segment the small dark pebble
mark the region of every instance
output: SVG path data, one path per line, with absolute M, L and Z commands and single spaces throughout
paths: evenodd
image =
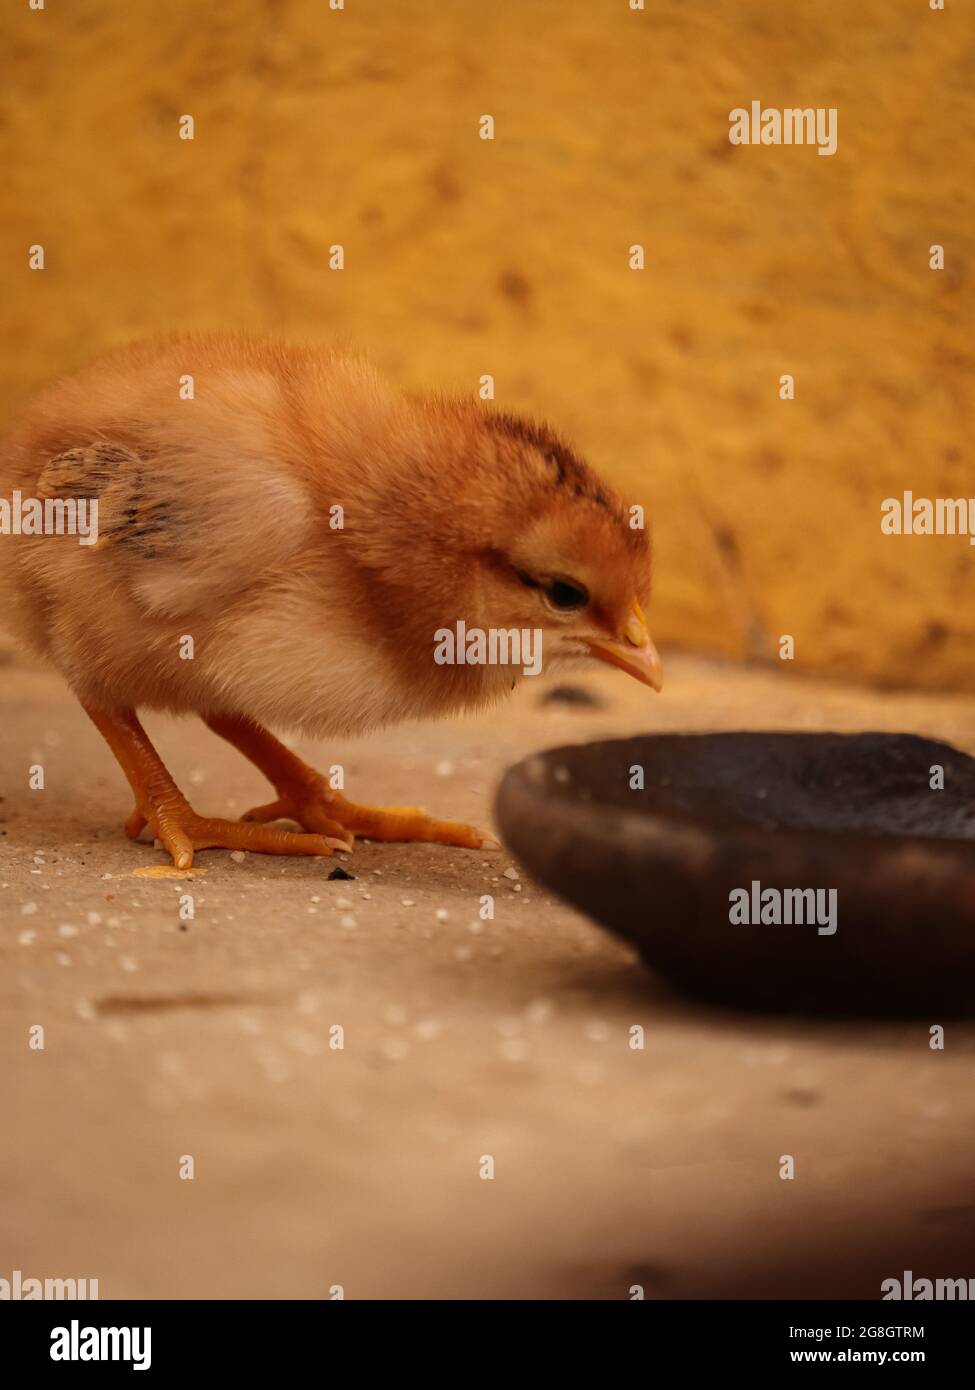
M 337 866 L 328 875 L 328 880 L 353 880 L 356 876 L 349 873 L 341 867 Z
M 793 1088 L 782 1093 L 782 1098 L 789 1103 L 804 1107 L 816 1105 L 819 1100 L 819 1094 L 815 1090 L 802 1088 Z
M 922 1220 L 937 1222 L 941 1221 L 962 1222 L 970 1222 L 975 1221 L 975 1205 L 958 1205 L 922 1210 L 921 1215 Z
M 561 684 L 554 687 L 543 695 L 539 703 L 543 705 L 556 704 L 563 704 L 589 708 L 604 708 L 607 703 L 603 697 L 584 687 L 570 684 Z

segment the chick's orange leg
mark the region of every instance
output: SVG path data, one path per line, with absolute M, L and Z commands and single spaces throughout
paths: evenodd
M 269 853 L 305 855 L 330 855 L 335 848 L 347 849 L 351 847 L 344 839 L 287 831 L 265 825 L 198 816 L 179 791 L 132 709 L 106 711 L 85 706 L 86 711 L 109 745 L 135 794 L 136 805 L 124 828 L 131 839 L 137 837 L 147 824 L 172 857 L 175 868 L 186 869 L 192 866 L 194 851 L 213 847 Z
M 277 800 L 248 812 L 247 820 L 264 822 L 279 818 L 293 819 L 308 830 L 351 837 L 355 833 L 377 840 L 430 842 L 472 849 L 481 848 L 490 837 L 472 826 L 433 818 L 417 807 L 371 807 L 354 804 L 329 786 L 324 776 L 311 768 L 262 727 L 247 720 L 228 717 L 209 718 L 206 723 L 241 752 L 262 771 L 278 792 Z

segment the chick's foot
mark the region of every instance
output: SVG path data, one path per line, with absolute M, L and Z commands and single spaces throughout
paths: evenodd
M 126 824 L 126 832 L 133 840 L 148 825 L 170 855 L 177 869 L 192 867 L 194 851 L 215 848 L 273 854 L 329 856 L 335 850 L 352 851 L 351 840 L 342 835 L 334 836 L 296 832 L 241 820 L 201 817 L 181 798 L 181 805 L 137 806 Z
M 136 805 L 125 826 L 129 838 L 136 838 L 148 825 L 172 858 L 175 868 L 182 870 L 191 868 L 195 850 L 219 848 L 281 854 L 330 856 L 334 849 L 350 850 L 352 844 L 343 837 L 298 833 L 264 825 L 198 816 L 184 798 L 159 757 L 132 709 L 106 711 L 85 705 L 87 712 L 113 751 L 135 795 Z
M 429 842 L 472 849 L 494 846 L 494 837 L 469 825 L 436 819 L 417 807 L 373 807 L 356 805 L 331 788 L 327 780 L 261 726 L 245 718 L 229 716 L 209 716 L 206 723 L 260 769 L 277 790 L 277 799 L 246 814 L 244 821 L 262 823 L 281 818 L 293 820 L 310 832 L 351 841 L 356 834 L 376 840 Z
M 472 849 L 480 848 L 493 838 L 472 826 L 438 819 L 415 807 L 372 807 L 355 804 L 329 788 L 324 777 L 319 777 L 319 784 L 306 784 L 266 805 L 255 808 L 244 817 L 245 821 L 261 823 L 277 819 L 291 819 L 310 831 L 352 839 L 357 834 L 375 840 L 427 842 Z

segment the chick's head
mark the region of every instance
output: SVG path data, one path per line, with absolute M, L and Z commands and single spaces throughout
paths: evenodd
M 592 656 L 618 667 L 658 691 L 662 682 L 661 661 L 649 634 L 645 614 L 650 598 L 650 543 L 646 530 L 595 472 L 544 427 L 508 416 L 489 416 L 479 464 L 481 478 L 496 483 L 480 490 L 496 500 L 482 511 L 480 543 L 467 584 L 481 627 L 540 629 L 545 666 L 573 657 Z

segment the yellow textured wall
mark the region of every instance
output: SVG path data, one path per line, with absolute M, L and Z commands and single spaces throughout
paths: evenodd
M 952 0 L 938 13 L 924 0 L 649 0 L 643 13 L 621 0 L 352 0 L 339 12 L 325 0 L 47 0 L 43 11 L 8 0 L 1 20 L 4 78 L 0 95 L 0 425 L 37 384 L 101 349 L 162 328 L 246 328 L 355 342 L 406 385 L 473 393 L 482 372 L 495 375 L 500 405 L 546 415 L 621 484 L 651 506 L 658 549 L 654 629 L 662 642 L 774 658 L 779 633 L 795 635 L 797 665 L 884 681 L 971 688 L 975 644 L 975 550 L 964 537 L 882 537 L 879 504 L 888 495 L 975 496 L 970 450 L 973 107 L 972 9 Z M 731 147 L 728 112 L 755 99 L 769 106 L 837 106 L 839 149 L 827 159 L 810 147 Z M 497 122 L 494 142 L 478 139 L 478 118 L 489 112 Z M 927 246 L 945 244 L 946 270 L 929 270 Z M 28 270 L 27 247 L 45 245 L 46 270 Z M 327 247 L 345 245 L 346 270 L 329 271 Z M 628 269 L 630 244 L 646 245 L 647 269 Z M 796 400 L 779 401 L 780 374 L 795 374 Z M 180 115 L 195 117 L 195 141 L 177 138 Z

